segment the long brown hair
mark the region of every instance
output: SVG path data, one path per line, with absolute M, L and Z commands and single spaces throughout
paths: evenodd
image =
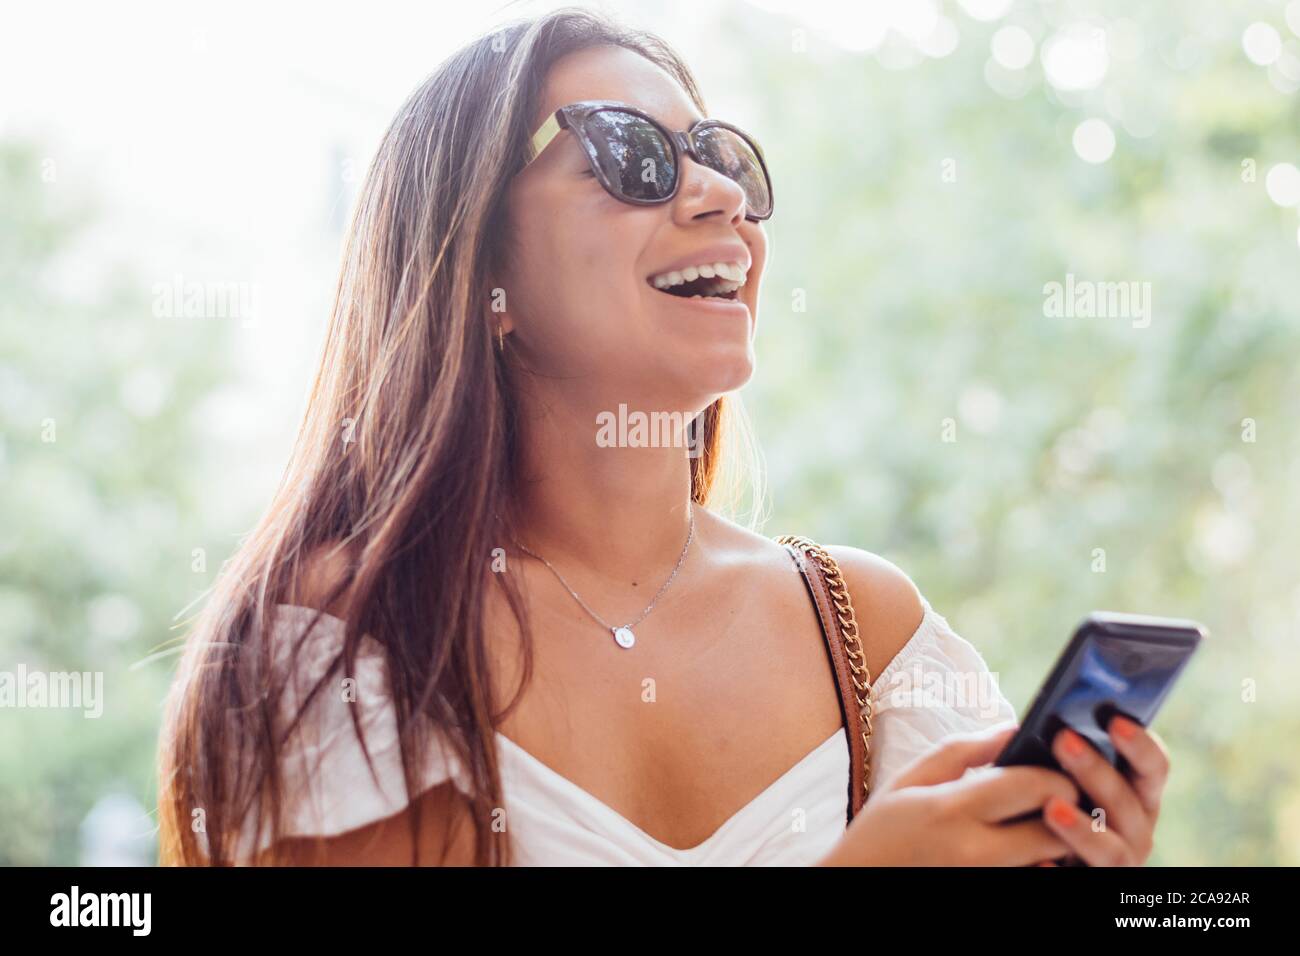
M 347 240 L 330 325 L 300 431 L 274 501 L 219 577 L 192 628 L 170 698 L 160 748 L 161 862 L 222 865 L 237 862 L 239 833 L 249 814 L 274 845 L 280 834 L 281 776 L 278 758 L 288 732 L 275 716 L 285 688 L 272 663 L 270 612 L 291 594 L 309 559 L 326 550 L 345 570 L 317 607 L 335 607 L 347 626 L 343 647 L 314 691 L 353 668 L 363 634 L 379 642 L 385 656 L 408 797 L 415 796 L 417 755 L 426 744 L 418 716 L 431 717 L 472 779 L 475 858 L 480 865 L 509 862 L 509 842 L 489 824 L 502 799 L 493 735 L 502 714 L 494 713 L 484 634 L 488 577 L 500 583 L 523 636 L 523 678 L 505 713 L 517 701 L 532 671 L 532 649 L 520 594 L 507 575 L 485 575 L 492 550 L 503 538 L 495 514 L 508 509 L 517 454 L 515 402 L 487 320 L 490 275 L 506 260 L 506 183 L 524 164 L 530 128 L 548 70 L 563 55 L 597 44 L 623 45 L 665 68 L 705 112 L 691 72 L 663 41 L 588 11 L 565 9 L 505 27 L 471 43 L 445 61 L 405 102 L 384 137 L 360 193 Z M 690 459 L 693 500 L 717 508 L 726 431 L 746 442 L 749 434 L 730 399 L 719 399 L 695 420 L 700 453 Z M 734 472 L 761 502 L 751 459 Z M 191 825 L 200 807 L 203 826 Z

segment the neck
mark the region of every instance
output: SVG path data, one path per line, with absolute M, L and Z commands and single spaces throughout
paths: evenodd
M 510 521 L 517 541 L 548 560 L 564 565 L 590 567 L 614 581 L 640 581 L 676 564 L 687 539 L 691 514 L 690 462 L 684 447 L 604 447 L 597 442 L 597 414 L 601 411 L 594 403 L 548 403 L 544 413 L 523 412 L 522 459 Z

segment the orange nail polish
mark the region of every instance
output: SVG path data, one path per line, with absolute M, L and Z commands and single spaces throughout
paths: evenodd
M 1081 756 L 1084 752 L 1086 746 L 1082 738 L 1075 732 L 1067 728 L 1062 732 L 1063 736 L 1062 746 L 1067 756 L 1073 758 Z
M 1078 811 L 1066 802 L 1057 797 L 1053 797 L 1049 800 L 1048 811 L 1056 823 L 1064 827 L 1069 827 L 1074 825 L 1078 818 Z
M 1136 723 L 1123 716 L 1116 716 L 1112 722 L 1112 729 L 1117 736 L 1124 740 L 1132 739 L 1136 733 L 1137 729 Z

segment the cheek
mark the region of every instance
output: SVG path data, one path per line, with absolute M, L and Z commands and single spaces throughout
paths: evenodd
M 597 342 L 626 333 L 638 306 L 637 265 L 645 242 L 644 229 L 640 230 L 622 214 L 611 215 L 597 203 L 583 203 L 548 217 L 539 216 L 519 223 L 521 241 L 520 297 L 521 321 Z

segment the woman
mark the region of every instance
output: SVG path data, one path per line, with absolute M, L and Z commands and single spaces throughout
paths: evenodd
M 1053 744 L 1070 776 L 1036 768 L 984 769 L 1010 735 L 1013 710 L 995 689 L 977 703 L 889 694 L 906 676 L 989 677 L 983 661 L 890 562 L 852 547 L 831 547 L 855 604 L 876 713 L 869 802 L 846 828 L 848 745 L 818 617 L 787 550 L 718 513 L 735 391 L 749 379 L 772 187 L 759 150 L 740 129 L 710 122 L 687 67 L 659 41 L 585 12 L 560 11 L 480 39 L 452 57 L 406 102 L 383 141 L 362 190 L 308 415 L 274 505 L 230 565 L 196 626 L 169 704 L 161 751 L 163 860 L 181 863 L 381 863 L 1040 864 L 1073 856 L 1091 864 L 1139 863 L 1147 857 L 1168 762 L 1154 734 L 1117 722 L 1111 733 L 1135 769 L 1132 784 L 1068 734 Z M 611 416 L 669 421 L 668 442 L 634 440 Z M 1074 808 L 1081 789 L 1108 813 L 1103 833 Z

